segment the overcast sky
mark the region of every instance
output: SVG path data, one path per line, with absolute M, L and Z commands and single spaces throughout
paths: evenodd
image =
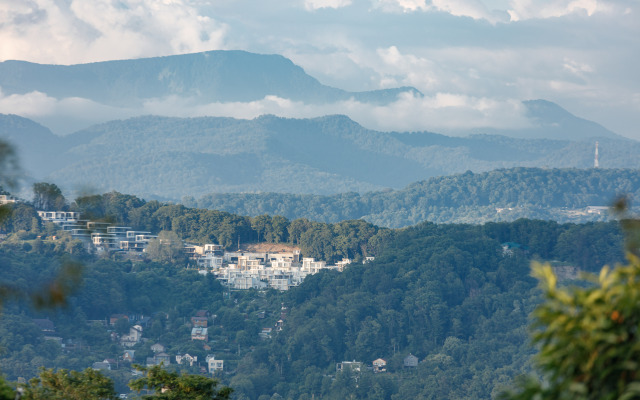
M 346 113 L 367 127 L 389 130 L 441 130 L 487 126 L 504 127 L 523 125 L 521 100 L 540 98 L 553 101 L 578 116 L 593 120 L 620 134 L 640 140 L 640 1 L 632 0 L 193 0 L 0 0 L 0 60 L 16 59 L 42 63 L 68 64 L 177 54 L 219 49 L 238 49 L 267 54 L 278 53 L 289 58 L 323 83 L 352 91 L 412 85 L 426 95 L 422 98 L 403 98 L 388 107 L 376 107 L 351 102 L 319 108 L 270 97 L 250 104 L 212 105 L 198 108 L 198 114 L 250 117 L 265 112 L 289 116 L 309 117 L 326 113 Z M 37 93 L 26 96 L 3 96 L 0 92 L 0 112 L 14 112 L 28 117 L 79 110 L 107 115 L 113 110 L 76 99 L 55 100 Z M 146 113 L 181 109 L 160 98 L 147 106 Z

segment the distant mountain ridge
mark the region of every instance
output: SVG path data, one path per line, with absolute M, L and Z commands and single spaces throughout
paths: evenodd
M 18 116 L 0 114 L 0 138 L 6 138 L 18 145 L 24 170 L 35 180 L 48 180 L 68 189 L 88 187 L 100 192 L 115 190 L 144 197 L 178 200 L 185 196 L 199 197 L 210 193 L 259 192 L 325 194 L 400 189 L 416 181 L 468 171 L 480 172 L 513 167 L 587 168 L 593 166 L 594 142 L 539 139 L 518 139 L 493 135 L 474 135 L 466 138 L 446 136 L 428 132 L 383 132 L 368 130 L 346 117 L 338 115 L 309 119 L 288 119 L 266 115 L 249 121 L 220 117 L 178 118 L 148 116 L 108 122 L 62 137 L 53 134 L 43 126 Z M 600 142 L 600 163 L 603 168 L 640 168 L 640 142 L 602 138 Z
M 236 50 L 218 50 L 198 53 L 148 58 L 109 61 L 71 65 L 51 65 L 12 60 L 0 62 L 0 88 L 4 96 L 21 95 L 37 92 L 61 101 L 71 99 L 72 103 L 79 101 L 93 111 L 77 112 L 65 109 L 63 115 L 39 115 L 37 119 L 57 132 L 66 134 L 97 123 L 119 118 L 149 114 L 149 109 L 169 107 L 174 116 L 192 115 L 187 111 L 217 104 L 260 101 L 272 96 L 307 105 L 326 105 L 351 100 L 376 106 L 388 105 L 398 100 L 402 94 L 423 98 L 423 93 L 412 87 L 406 87 L 354 92 L 324 85 L 290 60 L 280 55 L 259 54 Z M 457 135 L 486 134 L 531 139 L 576 140 L 590 140 L 602 137 L 616 139 L 624 139 L 598 124 L 573 115 L 554 103 L 543 100 L 528 100 L 523 102 L 528 126 L 523 128 L 501 129 L 480 127 L 455 131 Z
M 526 110 L 526 115 L 529 119 L 531 126 L 526 128 L 516 129 L 475 129 L 467 133 L 478 132 L 490 134 L 494 134 L 520 138 L 539 139 L 546 138 L 564 140 L 592 140 L 595 138 L 605 138 L 625 140 L 625 138 L 607 129 L 598 123 L 575 116 L 553 102 L 539 99 L 535 100 L 527 100 L 522 102 Z
M 510 221 L 520 218 L 542 219 L 563 222 L 582 222 L 608 219 L 607 213 L 595 208 L 591 214 L 585 210 L 590 206 L 607 207 L 621 194 L 637 200 L 640 196 L 640 169 L 578 169 L 574 168 L 554 169 L 528 168 L 519 167 L 479 173 L 466 172 L 462 174 L 437 177 L 414 183 L 400 190 L 371 192 L 360 194 L 352 192 L 327 195 L 268 193 L 213 193 L 196 199 L 187 199 L 186 206 L 213 209 L 243 215 L 256 216 L 266 214 L 283 216 L 289 219 L 305 218 L 316 221 L 333 223 L 345 220 L 363 219 L 380 226 L 399 228 L 417 224 L 426 221 L 442 223 L 483 223 L 489 221 Z
M 307 74 L 290 60 L 280 55 L 264 55 L 235 50 L 231 51 L 218 50 L 198 53 L 160 57 L 111 61 L 72 65 L 51 65 L 9 60 L 0 63 L 0 86 L 4 94 L 22 94 L 39 91 L 56 98 L 79 97 L 114 106 L 129 106 L 139 104 L 145 100 L 175 95 L 192 98 L 205 102 L 245 102 L 263 99 L 267 95 L 273 95 L 292 100 L 310 103 L 321 103 L 334 102 L 351 98 L 364 102 L 383 103 L 394 101 L 399 93 L 409 92 L 415 95 L 422 95 L 416 88 L 407 87 L 363 92 L 350 92 L 324 85 Z

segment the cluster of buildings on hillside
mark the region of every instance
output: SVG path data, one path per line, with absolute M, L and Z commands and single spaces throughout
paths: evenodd
M 143 336 L 143 327 L 149 324 L 150 317 L 143 317 L 136 319 L 137 316 L 131 317 L 125 314 L 112 314 L 109 319 L 109 325 L 114 326 L 119 319 L 124 319 L 133 324 L 129 329 L 127 334 L 118 335 L 116 332 L 112 332 L 112 340 L 118 342 L 125 348 L 123 356 L 121 357 L 122 361 L 131 363 L 135 361 L 135 352 L 132 348 L 144 341 Z M 198 357 L 187 353 L 183 354 L 178 353 L 172 358 L 168 353 L 164 345 L 157 343 L 149 347 L 154 355 L 143 360 L 147 367 L 158 365 L 168 366 L 174 363 L 181 364 L 190 364 L 188 366 L 201 365 L 198 361 Z M 192 330 L 191 331 L 191 341 L 203 341 L 205 350 L 210 349 L 207 343 L 209 341 L 208 332 L 208 321 L 211 316 L 209 312 L 205 310 L 199 310 L 191 319 Z M 211 354 L 206 356 L 205 361 L 207 371 L 212 374 L 223 371 L 224 367 L 224 360 L 217 359 Z M 106 360 L 103 362 L 94 363 L 93 369 L 113 369 L 113 365 L 105 365 Z M 201 366 L 202 372 L 205 372 L 205 368 Z
M 348 259 L 344 259 L 334 265 L 328 266 L 325 261 L 317 261 L 313 258 L 302 258 L 299 250 L 288 252 L 225 252 L 223 246 L 216 244 L 195 245 L 186 243 L 184 250 L 189 260 L 198 267 L 200 273 L 205 274 L 212 273 L 225 285 L 232 289 L 265 289 L 270 287 L 279 290 L 287 290 L 292 287 L 300 285 L 305 278 L 324 269 L 342 270 L 352 261 Z M 122 252 L 132 256 L 143 256 L 151 240 L 158 239 L 157 235 L 144 231 L 136 231 L 129 227 L 119 226 L 104 222 L 81 220 L 79 213 L 62 211 L 38 211 L 38 215 L 43 221 L 55 223 L 74 238 L 81 240 L 88 246 L 99 252 Z M 374 259 L 370 256 L 365 262 Z
M 292 252 L 274 252 L 270 253 L 244 252 L 225 252 L 220 263 L 220 267 L 215 267 L 211 269 L 200 269 L 201 273 L 213 273 L 224 285 L 234 289 L 264 289 L 268 287 L 280 290 L 287 290 L 291 287 L 300 285 L 306 276 L 315 274 L 324 269 L 343 271 L 344 267 L 352 261 L 346 258 L 332 266 L 327 266 L 325 261 L 317 261 L 313 258 L 300 258 L 300 252 L 296 250 Z
M 67 232 L 75 239 L 79 239 L 99 252 L 123 251 L 130 253 L 143 253 L 148 246 L 150 240 L 158 237 L 146 231 L 136 231 L 129 227 L 117 226 L 107 222 L 100 222 L 84 220 L 80 220 L 80 213 L 67 211 L 37 211 L 39 217 L 46 222 L 51 222 L 59 226 L 62 230 Z
M 362 371 L 364 365 L 362 362 L 353 360 L 355 361 L 344 361 L 336 364 L 336 372 L 339 373 L 347 370 L 358 373 Z M 387 363 L 383 358 L 378 358 L 372 362 L 371 367 L 366 367 L 376 373 L 382 373 L 387 371 Z M 403 359 L 403 367 L 407 369 L 412 368 L 417 368 L 419 361 L 417 357 L 410 353 Z
M 200 372 L 215 375 L 224 371 L 224 360 L 216 358 L 214 354 L 207 354 L 204 360 L 204 365 L 197 355 L 191 355 L 187 353 L 176 353 L 172 356 L 168 354 L 170 350 L 160 343 L 156 343 L 150 346 L 153 356 L 138 360 L 136 354 L 137 345 L 144 343 L 149 340 L 143 337 L 143 332 L 153 319 L 162 317 L 163 313 L 157 313 L 154 317 L 120 314 L 113 314 L 106 320 L 91 321 L 113 328 L 119 320 L 126 320 L 129 325 L 129 332 L 119 335 L 115 330 L 111 330 L 111 340 L 120 344 L 124 350 L 120 357 L 94 362 L 91 367 L 96 370 L 113 370 L 136 363 L 150 367 L 156 365 L 168 366 L 174 364 L 196 366 L 200 368 Z M 55 323 L 48 319 L 32 319 L 33 323 L 42 331 L 45 340 L 51 340 L 59 344 L 66 353 L 84 348 L 73 339 L 64 340 L 56 331 Z M 202 341 L 204 350 L 208 351 L 212 348 L 207 344 L 209 340 L 207 333 L 209 318 L 214 317 L 206 310 L 198 310 L 191 319 L 192 328 L 191 341 Z

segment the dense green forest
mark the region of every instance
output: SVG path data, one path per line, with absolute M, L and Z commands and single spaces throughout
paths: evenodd
M 184 198 L 182 203 L 203 208 L 222 210 L 243 215 L 282 215 L 290 219 L 305 218 L 317 221 L 330 222 L 361 218 L 377 225 L 395 228 L 412 225 L 425 221 L 444 223 L 481 223 L 489 221 L 511 221 L 520 218 L 547 219 L 562 222 L 582 222 L 607 219 L 606 215 L 586 214 L 584 209 L 589 206 L 609 206 L 615 197 L 624 194 L 632 198 L 640 198 L 640 170 L 602 169 L 562 169 L 512 168 L 480 173 L 468 172 L 461 174 L 433 178 L 412 184 L 401 190 L 373 192 L 362 194 L 352 192 L 326 196 L 302 194 L 262 193 L 245 193 L 235 194 L 215 193 L 204 196 L 199 199 Z M 583 214 L 568 211 L 577 210 Z
M 112 313 L 150 316 L 142 337 L 149 340 L 134 347 L 137 363 L 152 355 L 151 345 L 160 341 L 171 355 L 187 352 L 203 360 L 208 353 L 225 360 L 225 371 L 219 378 L 235 389 L 234 399 L 326 399 L 492 398 L 517 375 L 530 370 L 529 358 L 534 351 L 528 344 L 527 316 L 540 299 L 533 279 L 529 277 L 529 260 L 550 260 L 559 269 L 593 271 L 604 265 L 623 261 L 622 236 L 617 223 L 562 224 L 534 219 L 478 225 L 442 225 L 427 223 L 399 230 L 381 229 L 360 220 L 329 224 L 264 216 L 251 218 L 226 213 L 144 201 L 133 196 L 111 193 L 77 199 L 72 207 L 96 218 L 110 219 L 139 229 L 175 231 L 184 239 L 214 243 L 228 236 L 232 248 L 239 234 L 245 242 L 282 241 L 300 245 L 304 256 L 315 254 L 332 256 L 376 254 L 373 263 L 354 263 L 343 272 L 325 271 L 307 278 L 302 285 L 287 292 L 267 291 L 227 291 L 211 275 L 203 276 L 181 264 L 123 260 L 85 253 L 68 238 L 49 239 L 54 230 L 50 225 L 40 226 L 28 204 L 18 205 L 4 227 L 9 236 L 0 244 L 1 280 L 28 289 L 50 279 L 71 257 L 84 265 L 83 285 L 68 298 L 68 309 L 54 312 L 37 311 L 19 303 L 6 302 L 0 322 L 0 369 L 9 380 L 34 376 L 40 366 L 81 370 L 107 358 L 119 359 L 125 350 L 110 338 L 110 330 L 125 329 L 121 326 L 107 327 L 104 323 Z M 208 349 L 190 339 L 191 318 L 199 309 L 211 312 Z M 65 346 L 46 339 L 31 318 L 51 318 Z M 127 392 L 125 384 L 131 377 L 129 363 L 123 361 L 119 368 L 106 373 L 115 380 L 118 392 Z M 360 371 L 336 371 L 336 363 L 353 360 L 363 363 Z M 387 360 L 387 372 L 375 374 L 367 368 L 377 357 Z M 282 318 L 282 331 L 274 331 L 271 339 L 260 339 L 261 328 L 272 327 Z M 410 352 L 420 361 L 417 367 L 403 367 L 403 360 Z M 176 369 L 200 374 L 199 366 L 172 366 Z M 505 253 L 504 242 L 519 244 Z
M 291 311 L 286 328 L 274 341 L 268 356 L 252 353 L 247 370 L 254 371 L 261 366 L 266 370 L 275 354 L 283 366 L 279 379 L 281 390 L 294 398 L 311 398 L 314 393 L 324 398 L 348 398 L 352 392 L 359 398 L 433 398 L 491 398 L 514 376 L 528 369 L 527 361 L 532 350 L 527 344 L 527 316 L 539 299 L 529 274 L 529 255 L 521 253 L 505 257 L 500 250 L 499 241 L 509 237 L 529 244 L 539 256 L 563 259 L 581 265 L 565 246 L 582 242 L 578 239 L 594 228 L 601 239 L 598 251 L 609 249 L 608 263 L 621 259 L 620 237 L 615 224 L 598 224 L 583 226 L 565 226 L 537 221 L 522 220 L 512 224 L 488 224 L 484 226 L 423 224 L 402 231 L 372 264 L 353 266 L 341 274 L 318 274 L 305 281 L 301 287 L 289 293 Z M 368 364 L 380 356 L 386 360 L 389 374 L 364 374 L 359 382 L 339 375 L 333 381 L 325 378 L 336 361 L 359 360 Z M 403 368 L 403 360 L 411 352 L 422 361 L 415 370 Z M 240 390 L 245 390 L 238 376 L 231 381 Z M 586 251 L 591 257 L 596 252 L 594 248 Z M 260 374 L 253 373 L 252 383 Z

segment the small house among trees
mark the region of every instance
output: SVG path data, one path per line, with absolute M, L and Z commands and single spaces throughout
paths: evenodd
M 404 358 L 403 363 L 404 367 L 407 368 L 413 368 L 418 366 L 418 358 L 410 353 L 409 354 L 409 355 Z
M 355 361 L 345 361 L 336 364 L 336 372 L 341 372 L 345 370 L 349 370 L 353 372 L 360 372 L 362 368 L 362 362 L 360 362 L 353 360 Z
M 152 351 L 155 353 L 160 353 L 165 351 L 165 346 L 159 343 L 156 343 L 150 347 L 151 351 Z
M 374 373 L 386 372 L 386 362 L 384 359 L 378 358 L 380 359 L 377 359 L 372 362 L 373 370 Z
M 206 328 L 208 324 L 208 318 L 204 317 L 203 317 L 193 316 L 195 317 L 191 317 L 191 322 L 194 327 L 202 327 Z
M 206 360 L 208 366 L 208 370 L 210 374 L 213 374 L 218 371 L 222 371 L 224 367 L 224 360 L 216 360 L 214 355 L 207 355 Z
M 175 356 L 176 362 L 177 364 L 181 364 L 184 362 L 189 364 L 189 366 L 193 366 L 193 364 L 197 362 L 198 358 L 197 356 L 191 356 L 191 355 L 187 353 L 183 355 L 179 354 Z
M 205 327 L 194 327 L 193 329 L 192 327 L 191 338 L 193 340 L 201 340 L 208 341 L 208 329 Z

